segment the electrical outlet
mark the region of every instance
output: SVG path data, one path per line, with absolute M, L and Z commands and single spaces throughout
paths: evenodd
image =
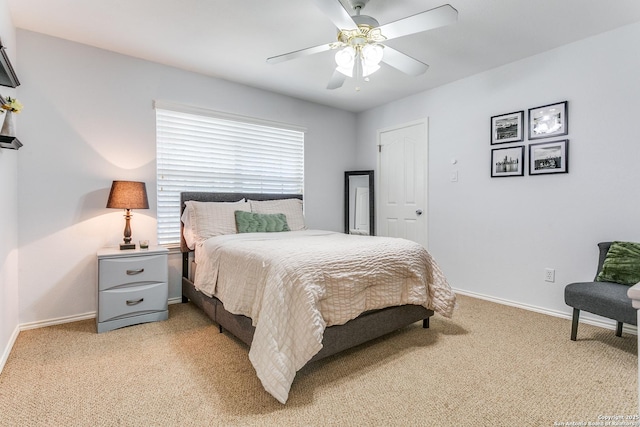
M 555 270 L 550 268 L 546 268 L 545 271 L 545 273 L 544 280 L 548 282 L 555 282 Z

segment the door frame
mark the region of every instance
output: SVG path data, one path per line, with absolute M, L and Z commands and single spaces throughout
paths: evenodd
M 424 178 L 424 207 L 423 212 L 425 224 L 424 225 L 424 246 L 428 250 L 429 234 L 429 190 L 428 186 L 429 180 L 429 170 L 428 166 L 429 162 L 429 116 L 419 119 L 394 125 L 379 129 L 376 132 L 377 164 L 375 178 L 375 191 L 378 192 L 381 188 L 380 180 L 382 175 L 381 164 L 381 134 L 387 132 L 422 124 L 425 128 L 424 152 L 425 154 L 424 165 L 425 169 L 423 174 Z M 376 193 L 375 208 L 377 213 L 379 213 L 381 198 Z M 380 229 L 377 221 L 382 220 L 382 215 L 376 215 L 376 229 Z

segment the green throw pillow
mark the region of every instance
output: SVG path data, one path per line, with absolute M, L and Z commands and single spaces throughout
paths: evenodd
M 290 231 L 285 215 L 281 213 L 275 214 L 264 214 L 242 211 L 235 211 L 236 224 L 238 233 L 259 232 L 275 232 Z
M 640 243 L 626 242 L 621 242 L 617 241 L 612 243 L 605 258 L 601 272 L 597 276 L 596 280 L 623 284 L 628 285 L 634 285 L 640 282 Z

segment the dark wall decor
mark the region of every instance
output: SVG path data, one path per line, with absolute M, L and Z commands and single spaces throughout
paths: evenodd
M 7 55 L 5 51 L 5 48 L 0 40 L 0 85 L 14 88 L 20 85 L 20 83 L 18 79 Z
M 569 140 L 559 140 L 549 142 L 533 143 L 529 145 L 529 175 L 555 174 L 558 173 L 568 173 L 568 152 Z
M 2 133 L 5 128 L 4 124 L 7 119 L 11 120 L 12 118 L 7 117 L 8 111 L 6 113 L 4 109 L 0 109 L 5 113 L 0 115 L 0 127 L 3 129 L 0 129 L 0 148 L 17 150 L 24 145 L 16 137 L 12 135 L 6 135 Z M 8 99 L 6 99 L 0 94 L 0 106 L 4 106 L 8 104 Z
M 515 112 L 491 117 L 491 145 L 513 142 L 523 141 L 524 137 L 524 111 Z
M 525 145 L 509 146 L 508 143 L 524 141 L 524 110 L 491 117 L 491 145 L 502 144 L 507 144 L 505 148 L 491 149 L 491 177 L 523 176 L 525 165 L 529 164 L 529 175 L 538 175 L 564 173 L 568 173 L 568 139 L 536 143 L 529 142 L 533 140 L 556 137 L 562 135 L 568 135 L 568 101 L 564 101 L 528 109 L 528 149 L 529 155 L 528 162 L 525 161 Z
M 568 101 L 564 101 L 558 103 L 532 108 L 528 110 L 529 130 L 529 140 L 545 138 L 568 134 Z
M 491 149 L 491 177 L 500 177 L 523 176 L 525 163 L 524 162 L 524 145 L 519 146 L 504 148 Z
M 10 136 L 0 135 L 0 148 L 17 150 L 21 147 L 24 145 L 15 137 L 13 136 Z

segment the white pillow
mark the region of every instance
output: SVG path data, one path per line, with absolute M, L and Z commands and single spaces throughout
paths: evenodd
M 251 212 L 263 214 L 274 214 L 281 213 L 285 214 L 289 228 L 292 231 L 306 230 L 307 228 L 305 224 L 303 212 L 303 202 L 299 199 L 293 198 L 291 199 L 260 201 L 250 200 L 251 208 Z
M 183 233 L 188 249 L 194 249 L 196 243 L 218 235 L 233 234 L 237 233 L 234 212 L 237 210 L 250 212 L 250 204 L 246 202 L 244 198 L 237 202 L 209 202 L 185 201 L 185 209 L 182 215 L 181 219 L 184 225 Z

